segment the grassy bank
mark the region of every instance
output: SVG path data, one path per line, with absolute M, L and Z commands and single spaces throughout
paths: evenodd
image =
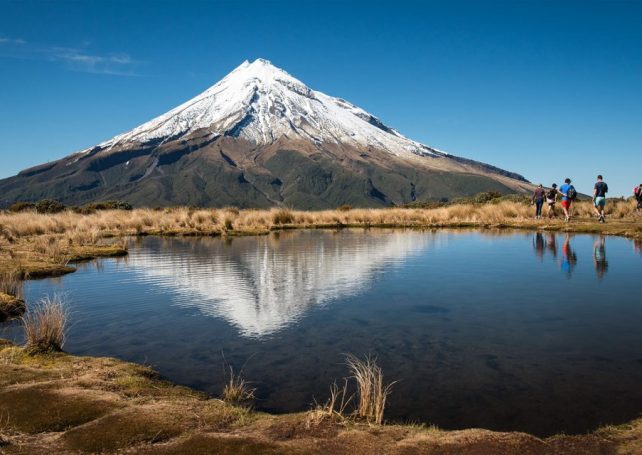
M 596 223 L 589 201 L 577 203 L 574 208 L 576 216 L 570 224 L 558 219 L 533 220 L 533 208 L 522 202 L 506 201 L 492 202 L 481 204 L 465 203 L 433 208 L 343 209 L 312 212 L 283 209 L 261 210 L 171 208 L 167 209 L 108 210 L 85 214 L 69 211 L 53 214 L 39 214 L 34 212 L 0 213 L 0 273 L 18 271 L 24 276 L 37 277 L 68 273 L 74 270 L 70 264 L 76 261 L 100 257 L 126 254 L 126 243 L 120 237 L 143 235 L 225 236 L 266 234 L 273 230 L 348 227 L 395 227 L 428 229 L 439 228 L 498 228 L 535 229 L 619 235 L 642 239 L 642 213 L 635 212 L 635 203 L 631 201 L 618 201 L 607 204 L 607 224 Z
M 617 427 L 604 428 L 588 435 L 574 436 L 561 435 L 543 439 L 521 433 L 503 433 L 477 429 L 450 431 L 415 425 L 377 425 L 358 419 L 325 412 L 320 408 L 297 414 L 269 415 L 160 380 L 155 372 L 145 367 L 107 358 L 76 357 L 61 353 L 30 355 L 22 348 L 0 340 L 0 453 L 13 454 L 118 452 L 168 454 L 282 454 L 370 454 L 374 453 L 407 454 L 480 454 L 641 453 L 642 420 Z

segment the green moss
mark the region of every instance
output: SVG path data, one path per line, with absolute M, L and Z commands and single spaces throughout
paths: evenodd
M 107 400 L 93 397 L 88 393 L 63 393 L 53 385 L 36 385 L 28 387 L 5 388 L 0 394 L 0 415 L 7 415 L 7 426 L 15 431 L 27 433 L 36 433 L 48 431 L 59 431 L 88 422 L 97 418 L 116 408 L 115 404 Z
M 180 410 L 168 409 L 155 409 L 132 408 L 111 414 L 65 432 L 62 439 L 69 448 L 85 452 L 96 452 L 111 451 L 132 446 L 145 442 L 152 443 L 164 441 L 181 434 L 184 417 Z
M 242 437 L 218 434 L 196 434 L 180 441 L 164 447 L 155 447 L 148 452 L 149 453 L 168 455 L 182 455 L 186 454 L 195 455 L 209 455 L 213 454 L 222 455 L 263 455 L 290 454 L 303 453 L 292 449 L 287 450 L 283 447 L 273 443 L 265 442 L 249 437 Z

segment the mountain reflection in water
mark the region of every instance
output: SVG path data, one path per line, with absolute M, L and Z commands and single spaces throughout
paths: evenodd
M 133 249 L 130 253 L 128 264 L 132 272 L 142 275 L 154 285 L 170 288 L 181 296 L 175 303 L 181 306 L 198 308 L 203 315 L 223 318 L 236 327 L 242 336 L 260 338 L 274 333 L 297 321 L 310 307 L 322 305 L 329 301 L 354 295 L 366 287 L 381 273 L 410 256 L 418 254 L 444 237 L 429 236 L 419 232 L 373 232 L 369 234 L 315 236 L 313 243 L 305 233 L 280 233 L 258 238 L 236 238 L 222 243 L 220 239 L 172 240 L 172 248 L 163 247 L 162 241 L 145 243 L 146 247 Z

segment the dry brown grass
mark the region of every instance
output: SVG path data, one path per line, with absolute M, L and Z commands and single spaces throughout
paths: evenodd
M 2 447 L 10 444 L 10 440 L 8 436 L 9 426 L 9 415 L 4 415 L 0 413 L 0 453 L 2 453 Z
M 505 200 L 497 203 L 474 204 L 470 203 L 434 208 L 339 209 L 316 211 L 299 211 L 281 208 L 263 210 L 227 208 L 219 209 L 199 209 L 180 207 L 157 210 L 139 209 L 130 211 L 108 210 L 85 214 L 68 211 L 55 214 L 41 214 L 30 212 L 11 213 L 0 212 L 0 272 L 16 268 L 33 276 L 65 273 L 74 270 L 66 264 L 81 259 L 126 253 L 126 241 L 117 239 L 132 235 L 201 235 L 205 236 L 262 234 L 285 228 L 374 227 L 423 228 L 456 227 L 502 227 L 559 230 L 582 232 L 600 232 L 642 238 L 642 212 L 636 212 L 635 201 L 611 200 L 606 205 L 607 224 L 597 225 L 590 202 L 579 202 L 574 205 L 575 220 L 570 224 L 563 221 L 561 216 L 555 219 L 533 220 L 534 208 L 525 203 Z
M 352 400 L 353 396 L 348 394 L 348 384 L 347 380 L 344 380 L 344 384 L 341 388 L 334 382 L 330 389 L 330 396 L 327 402 L 322 408 L 324 411 L 330 415 L 335 415 L 340 417 L 344 417 L 346 408 Z
M 15 270 L 9 270 L 0 274 L 0 292 L 19 299 L 23 299 L 23 284 L 21 280 L 20 272 L 14 269 Z
M 357 393 L 358 399 L 356 412 L 359 417 L 365 418 L 368 422 L 372 422 L 381 425 L 383 421 L 384 414 L 387 398 L 390 393 L 395 382 L 384 384 L 382 369 L 377 365 L 375 357 L 367 356 L 362 360 L 349 354 L 346 358 L 346 362 L 357 384 Z
M 68 212 L 46 215 L 28 212 L 24 213 L 0 213 L 0 238 L 13 238 L 48 236 L 36 246 L 41 250 L 55 250 L 58 242 L 64 247 L 71 245 L 94 245 L 107 237 L 127 235 L 156 234 L 220 234 L 232 230 L 247 233 L 254 233 L 268 231 L 285 224 L 295 227 L 340 226 L 427 226 L 452 225 L 464 223 L 481 224 L 492 224 L 533 222 L 534 208 L 522 202 L 503 201 L 498 203 L 476 204 L 462 204 L 436 208 L 343 209 L 315 211 L 297 211 L 288 209 L 240 210 L 234 208 L 216 209 L 170 208 L 159 211 L 148 209 L 138 209 L 130 211 L 101 211 L 86 215 Z M 607 219 L 642 222 L 642 213 L 636 212 L 634 201 L 617 200 L 609 202 L 606 207 Z M 573 208 L 576 218 L 594 219 L 593 209 L 590 202 L 577 202 Z
M 222 396 L 223 401 L 236 405 L 245 406 L 250 406 L 255 398 L 255 388 L 251 387 L 251 384 L 242 377 L 242 371 L 236 374 L 231 366 L 229 368 L 229 378 L 223 389 Z
M 34 353 L 47 352 L 54 352 L 61 351 L 65 341 L 68 318 L 68 313 L 62 298 L 58 294 L 52 298 L 46 297 L 36 304 L 31 306 L 30 311 L 22 318 L 27 350 Z

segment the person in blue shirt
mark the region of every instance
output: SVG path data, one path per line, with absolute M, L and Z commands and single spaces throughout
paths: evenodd
M 603 180 L 602 174 L 597 176 L 597 181 L 594 187 L 593 195 L 594 209 L 598 217 L 598 222 L 605 223 L 605 215 L 604 211 L 606 202 L 606 194 L 608 191 L 608 186 Z
M 567 223 L 571 218 L 571 205 L 574 199 L 575 199 L 576 191 L 572 184 L 570 178 L 566 178 L 563 185 L 560 187 L 559 192 L 562 196 L 561 203 L 565 216 Z

